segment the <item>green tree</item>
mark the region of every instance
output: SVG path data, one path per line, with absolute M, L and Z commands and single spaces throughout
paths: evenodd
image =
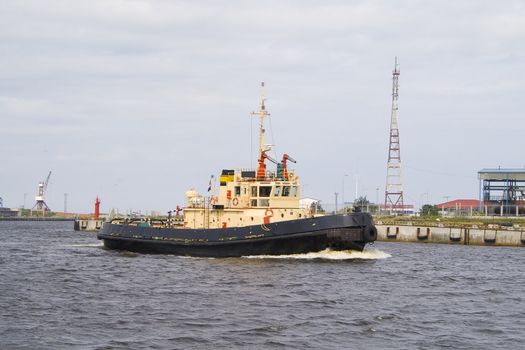
M 370 203 L 366 196 L 361 196 L 355 200 L 354 203 L 354 211 L 359 212 L 363 211 L 363 209 L 367 209 L 366 208 Z
M 420 215 L 423 216 L 438 216 L 439 214 L 439 210 L 437 206 L 429 204 L 424 204 L 426 205 L 423 205 L 420 211 Z
M 311 203 L 310 209 L 315 213 L 323 213 L 325 212 L 323 208 L 320 203 L 320 201 L 316 201 Z

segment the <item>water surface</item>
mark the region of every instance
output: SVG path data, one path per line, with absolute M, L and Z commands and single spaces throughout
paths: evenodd
M 525 261 L 523 248 L 390 243 L 377 243 L 363 252 L 325 252 L 295 256 L 231 258 L 227 259 L 191 258 L 166 255 L 146 255 L 105 250 L 94 234 L 74 232 L 72 222 L 0 222 L 0 349 L 103 349 L 282 348 L 421 349 L 522 349 L 525 338 L 525 280 L 523 269 Z

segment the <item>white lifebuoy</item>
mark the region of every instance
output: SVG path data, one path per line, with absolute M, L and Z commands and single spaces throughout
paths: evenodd
M 232 201 L 233 206 L 237 206 L 239 202 L 238 198 L 234 198 Z
M 210 199 L 210 203 L 211 205 L 215 205 L 217 202 L 217 198 L 215 196 L 211 196 Z

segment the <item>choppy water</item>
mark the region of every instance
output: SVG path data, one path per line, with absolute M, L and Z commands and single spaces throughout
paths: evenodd
M 24 222 L 0 222 L 0 349 L 131 349 L 260 348 L 439 349 L 524 349 L 525 333 L 525 298 L 524 248 L 458 246 L 419 244 L 377 243 L 364 252 L 325 252 L 296 256 L 213 259 L 133 254 L 104 250 L 94 234 L 74 232 L 72 223 Z

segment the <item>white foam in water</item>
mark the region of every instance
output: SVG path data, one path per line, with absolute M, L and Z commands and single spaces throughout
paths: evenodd
M 284 255 L 269 255 L 249 256 L 245 256 L 245 258 L 254 259 L 301 259 L 310 260 L 315 259 L 336 260 L 340 260 L 361 259 L 368 260 L 385 259 L 391 257 L 391 255 L 377 249 L 373 249 L 362 251 L 363 252 L 349 250 L 343 251 L 337 251 L 326 249 L 320 252 L 300 254 Z
M 64 245 L 64 247 L 101 247 L 103 246 L 103 242 L 98 242 L 100 243 L 86 244 L 76 244 Z

